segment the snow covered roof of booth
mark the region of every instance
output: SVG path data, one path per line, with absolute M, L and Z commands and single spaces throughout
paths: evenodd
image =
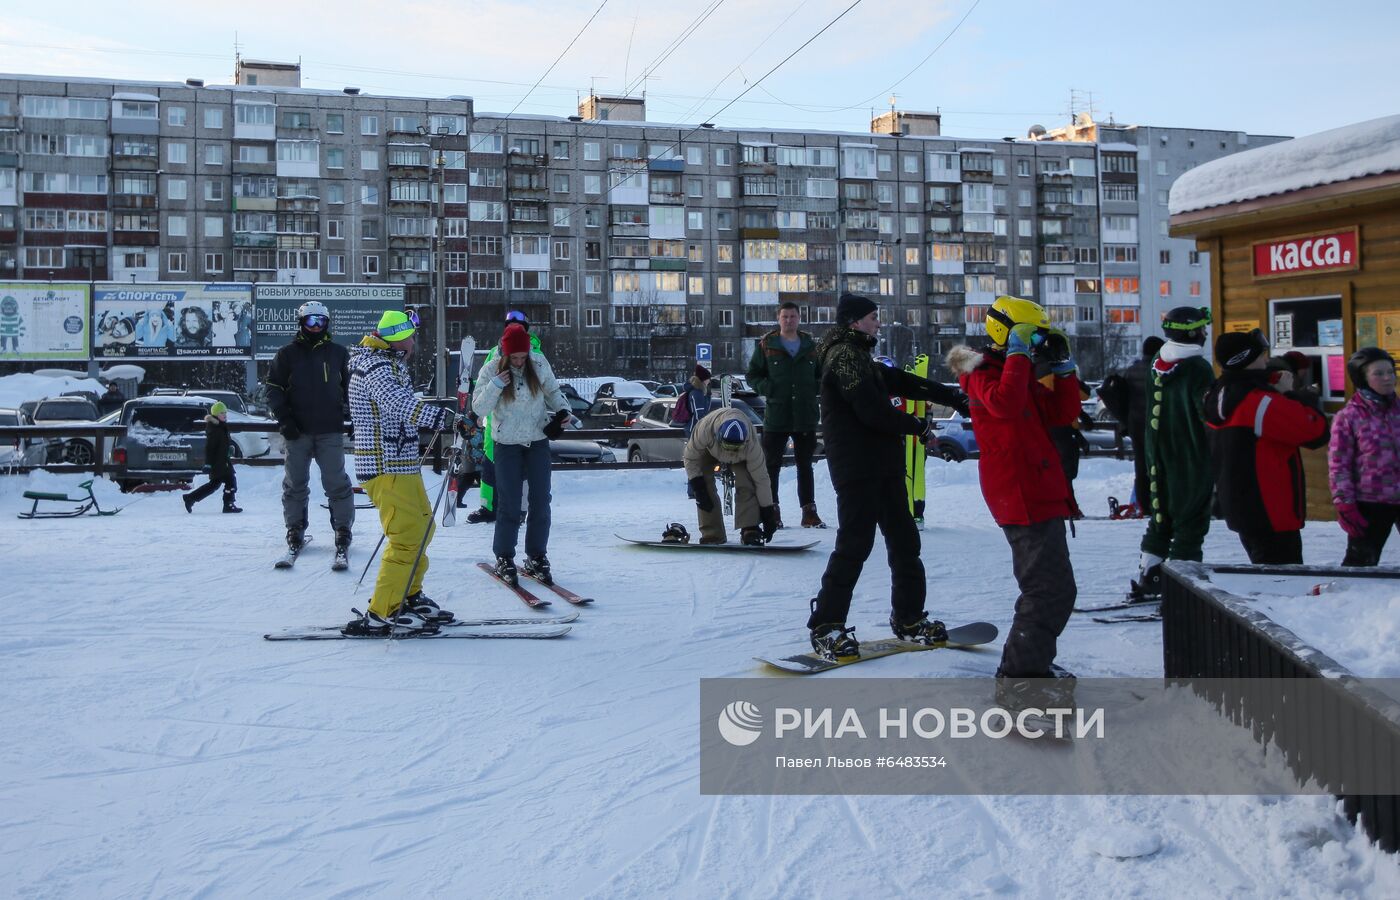
M 1223 157 L 1190 170 L 1177 179 L 1170 192 L 1169 211 L 1173 215 L 1391 172 L 1400 172 L 1400 114 L 1358 123 Z

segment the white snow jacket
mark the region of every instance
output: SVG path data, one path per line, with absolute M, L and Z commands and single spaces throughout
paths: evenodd
M 498 371 L 499 361 L 493 358 L 484 363 L 478 375 L 472 399 L 473 410 L 479 418 L 491 417 L 490 424 L 492 439 L 495 444 L 528 445 L 545 438 L 543 430 L 554 412 L 569 409 L 550 365 L 542 353 L 533 350 L 529 358 L 542 385 L 539 393 L 532 395 L 525 381 L 522 367 L 511 367 L 511 383 L 507 388 Z M 513 392 L 513 399 L 506 403 L 502 394 L 508 390 Z

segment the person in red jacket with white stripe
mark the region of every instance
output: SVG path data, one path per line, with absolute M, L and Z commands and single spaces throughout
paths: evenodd
M 1212 451 L 1218 499 L 1228 527 L 1237 533 L 1252 564 L 1303 564 L 1301 532 L 1304 523 L 1306 494 L 1300 447 L 1320 448 L 1328 442 L 1328 425 L 1324 415 L 1311 406 L 1274 388 L 1268 378 L 1269 344 L 1257 328 L 1249 333 L 1231 332 L 1218 337 L 1214 356 L 1224 372 L 1204 396 L 1204 416 L 1212 437 Z
M 1077 592 L 1066 539 L 1066 521 L 1074 512 L 1073 498 L 1048 429 L 1072 424 L 1081 412 L 1079 383 L 1065 334 L 1050 329 L 1044 309 L 1030 300 L 1000 296 L 985 320 L 992 345 L 979 352 L 960 345 L 948 354 L 948 363 L 969 398 L 971 419 L 980 450 L 979 477 L 985 501 L 1011 546 L 1013 570 L 1020 592 L 998 671 L 998 696 L 1003 697 L 1003 687 L 1023 679 L 1060 677 L 1068 674 L 1054 666 L 1058 638 L 1070 618 Z M 1038 367 L 1054 375 L 1051 389 L 1037 381 Z

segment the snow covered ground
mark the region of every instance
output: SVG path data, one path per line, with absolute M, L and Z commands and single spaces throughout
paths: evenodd
M 0 852 L 5 895 L 21 897 L 666 896 L 902 896 L 1008 894 L 1039 896 L 1400 896 L 1400 866 L 1373 850 L 1326 797 L 711 797 L 698 794 L 698 679 L 761 674 L 751 656 L 804 641 L 803 625 L 834 531 L 785 533 L 822 540 L 816 551 L 783 557 L 687 555 L 621 546 L 612 532 L 656 537 L 668 520 L 695 521 L 677 471 L 556 473 L 552 559 L 560 583 L 598 599 L 562 641 L 496 641 L 268 643 L 260 635 L 281 626 L 342 623 L 368 596 L 354 582 L 380 532 L 373 511 L 360 512 L 350 573 L 331 573 L 325 510 L 313 508 L 314 543 L 290 573 L 271 568 L 282 543 L 278 469 L 240 469 L 242 516 L 220 516 L 216 497 L 186 516 L 175 494 L 102 497 L 131 506 L 116 518 L 20 522 L 23 489 L 72 486 L 78 479 L 43 475 L 0 479 L 0 540 L 4 540 L 10 615 L 0 645 L 6 732 L 0 744 Z M 1005 543 L 978 494 L 975 464 L 929 463 L 931 517 L 922 548 L 930 579 L 929 611 L 951 623 L 987 618 L 1006 630 L 1015 593 Z M 486 525 L 438 531 L 427 588 L 461 615 L 529 613 L 515 598 L 470 565 L 490 555 Z M 1076 615 L 1061 642 L 1061 661 L 1082 675 L 1155 675 L 1162 669 L 1156 625 L 1098 625 Z M 1134 570 L 1140 522 L 1083 521 L 1071 546 L 1084 605 L 1117 596 Z M 997 650 L 899 656 L 820 677 L 991 675 Z M 1077 488 L 1084 508 L 1097 515 L 1130 492 L 1130 463 L 1086 460 Z M 890 578 L 878 545 L 859 588 L 851 619 L 861 637 L 883 634 Z M 1336 525 L 1312 523 L 1305 532 L 1308 562 L 1339 561 L 1344 539 Z M 1208 559 L 1243 562 L 1238 540 L 1219 526 L 1208 537 Z M 831 519 L 835 506 L 824 469 L 818 469 L 818 506 Z M 791 519 L 798 511 L 790 469 L 781 496 Z

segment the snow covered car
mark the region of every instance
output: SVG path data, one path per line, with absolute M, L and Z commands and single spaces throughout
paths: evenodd
M 127 433 L 115 442 L 110 459 L 117 472 L 117 481 L 124 491 L 147 481 L 187 481 L 202 472 L 205 462 L 205 416 L 214 401 L 206 396 L 154 396 L 128 401 L 121 411 L 119 423 L 127 427 Z M 231 456 L 235 458 L 263 456 L 269 452 L 268 435 L 258 432 L 232 432 Z M 267 421 L 229 411 L 229 422 L 263 422 Z
M 46 447 L 43 439 L 7 438 L 0 439 L 0 469 L 21 466 L 42 466 L 46 460 Z M 20 410 L 15 408 L 0 408 L 0 426 L 18 426 L 32 424 Z

